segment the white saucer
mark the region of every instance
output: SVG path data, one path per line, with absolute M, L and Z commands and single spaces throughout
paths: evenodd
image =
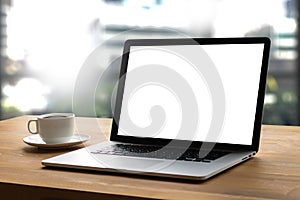
M 73 146 L 84 143 L 90 139 L 90 136 L 86 134 L 74 134 L 72 138 L 68 141 L 63 143 L 51 144 L 47 144 L 43 141 L 39 135 L 40 134 L 36 134 L 28 136 L 24 138 L 23 139 L 23 140 L 26 144 L 40 148 L 64 148 Z

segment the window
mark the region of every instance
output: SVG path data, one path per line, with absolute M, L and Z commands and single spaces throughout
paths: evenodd
M 227 37 L 250 36 L 269 36 L 272 40 L 272 45 L 263 123 L 270 124 L 300 124 L 298 102 L 297 37 L 297 13 L 295 0 L 205 0 L 201 1 L 193 0 L 186 1 L 182 0 L 82 0 L 75 1 L 69 0 L 13 0 L 9 3 L 2 3 L 2 56 L 3 60 L 2 65 L 1 85 L 2 89 L 1 102 L 1 119 L 24 114 L 38 114 L 46 112 L 70 112 L 74 109 L 71 104 L 74 100 L 74 89 L 84 66 L 97 47 L 105 50 L 98 59 L 99 63 L 91 68 L 102 77 L 98 82 L 94 98 L 91 103 L 95 106 L 96 117 L 112 117 L 111 106 L 112 92 L 118 77 L 119 57 L 121 53 L 124 40 L 131 38 L 194 37 Z M 82 115 L 89 116 L 89 112 L 85 112 L 85 105 L 81 105 L 79 100 L 76 108 Z M 84 96 L 83 90 L 75 97 Z

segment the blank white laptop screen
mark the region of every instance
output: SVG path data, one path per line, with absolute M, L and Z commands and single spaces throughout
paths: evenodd
M 131 46 L 129 56 L 126 80 L 124 87 L 124 96 L 129 96 L 128 104 L 124 105 L 124 99 L 121 111 L 119 125 L 118 135 L 123 135 L 139 137 L 149 137 L 149 133 L 139 132 L 132 132 L 126 129 L 127 120 L 124 120 L 124 113 L 127 112 L 130 119 L 135 125 L 142 128 L 150 125 L 155 119 L 151 118 L 151 109 L 156 106 L 163 108 L 165 115 L 165 120 L 163 125 L 157 133 L 150 135 L 154 138 L 172 139 L 198 141 L 236 144 L 251 145 L 252 141 L 256 107 L 264 46 L 263 44 L 210 44 L 208 45 L 182 45 L 148 46 Z M 134 83 L 136 76 L 133 72 L 140 68 L 146 67 L 152 65 L 159 66 L 169 70 L 174 71 L 182 77 L 193 91 L 197 104 L 195 108 L 198 112 L 197 127 L 195 133 L 178 136 L 178 132 L 181 126 L 183 109 L 180 98 L 175 91 L 171 90 L 165 82 L 161 83 L 146 81 L 133 89 L 127 87 L 130 82 Z M 209 59 L 221 79 L 225 97 L 219 101 L 224 101 L 225 110 L 224 119 L 221 130 L 217 138 L 207 140 L 207 136 L 215 112 L 210 87 L 204 75 L 201 71 L 202 64 L 205 65 L 207 59 Z M 155 76 L 155 74 L 144 73 L 139 75 L 139 80 L 149 80 L 149 76 Z M 191 54 L 197 55 L 197 60 L 192 61 L 188 59 Z M 163 74 L 166 79 L 170 78 L 167 74 Z M 161 75 L 159 70 L 155 73 Z M 201 48 L 202 53 L 199 53 L 199 48 Z

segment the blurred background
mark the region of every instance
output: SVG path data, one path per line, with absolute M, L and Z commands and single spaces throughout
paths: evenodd
M 1 90 L 0 97 L 0 118 L 5 119 L 25 114 L 39 114 L 47 112 L 72 112 L 72 98 L 77 76 L 84 62 L 97 46 L 105 44 L 106 54 L 102 59 L 108 64 L 99 65 L 97 70 L 107 73 L 101 84 L 101 90 L 95 92 L 95 108 L 97 117 L 111 117 L 111 93 L 117 80 L 120 63 L 117 58 L 121 55 L 124 41 L 129 38 L 157 38 L 178 37 L 177 32 L 193 37 L 227 37 L 250 36 L 266 36 L 271 38 L 272 42 L 263 124 L 300 125 L 300 83 L 298 35 L 298 7 L 297 0 L 152 0 L 1 0 L 1 60 L 0 83 Z M 116 66 L 105 72 L 108 65 Z M 127 37 L 114 37 L 121 34 Z M 123 33 L 130 30 L 128 34 Z

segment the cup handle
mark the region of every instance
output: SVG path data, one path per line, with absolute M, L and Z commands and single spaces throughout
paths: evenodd
M 27 124 L 28 131 L 32 134 L 37 134 L 38 132 L 38 120 L 29 120 Z M 35 132 L 30 129 L 30 124 L 33 122 L 35 122 L 36 127 L 36 131 Z

